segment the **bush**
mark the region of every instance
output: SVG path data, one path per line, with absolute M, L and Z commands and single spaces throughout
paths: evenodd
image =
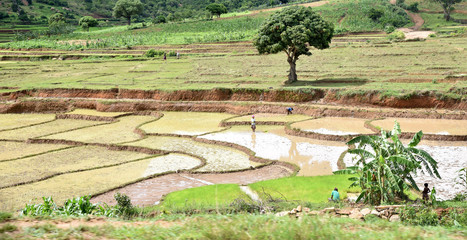
M 114 196 L 115 200 L 117 201 L 117 205 L 116 207 L 120 214 L 119 215 L 123 217 L 128 219 L 129 218 L 135 214 L 135 209 L 132 205 L 131 203 L 131 199 L 126 195 L 124 194 L 116 193 Z
M 13 216 L 12 215 L 11 213 L 4 212 L 0 212 L 0 223 L 9 219 Z
M 395 31 L 390 34 L 389 34 L 387 38 L 392 41 L 403 40 L 405 39 L 405 35 L 402 31 L 398 30 Z
M 384 29 L 384 31 L 388 34 L 389 34 L 395 31 L 397 29 L 392 25 L 386 25 Z
M 382 17 L 384 13 L 383 10 L 379 9 L 371 8 L 368 14 L 369 18 L 373 20 L 373 21 L 377 21 Z
M 140 29 L 144 27 L 144 24 L 142 23 L 135 23 L 137 24 L 132 24 L 127 26 L 127 30 L 129 30 Z
M 176 52 L 172 50 L 173 51 L 169 51 L 168 56 L 174 57 L 178 54 Z
M 165 23 L 167 22 L 167 18 L 166 20 L 165 16 L 161 15 L 159 15 L 153 19 L 152 22 L 156 24 L 159 23 Z
M 418 5 L 419 3 L 417 2 L 415 2 L 413 3 L 407 7 L 407 10 L 414 12 L 419 12 Z
M 146 57 L 151 57 L 162 56 L 165 52 L 161 50 L 159 50 L 151 49 L 147 51 L 144 55 Z
M 402 222 L 405 222 L 414 225 L 431 226 L 435 226 L 439 225 L 439 221 L 438 216 L 431 208 L 424 208 L 426 207 L 419 208 L 406 206 L 406 207 L 400 209 L 400 217 Z

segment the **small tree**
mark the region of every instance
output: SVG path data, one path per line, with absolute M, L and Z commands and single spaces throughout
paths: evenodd
M 79 21 L 79 26 L 81 26 L 84 30 L 89 31 L 89 27 L 94 27 L 98 25 L 98 21 L 94 18 L 91 16 L 83 16 Z
M 227 13 L 227 9 L 223 4 L 213 3 L 211 4 L 210 4 L 205 8 L 213 15 L 217 15 L 215 16 L 220 17 L 221 14 L 226 13 Z
M 444 12 L 444 19 L 445 17 L 446 21 L 450 21 L 451 17 L 450 15 L 452 8 L 453 10 L 453 5 L 457 4 L 455 3 L 459 3 L 465 0 L 430 0 L 432 1 L 441 4 L 442 7 Z
M 52 15 L 49 17 L 48 24 L 49 22 L 49 27 L 55 25 L 61 25 L 65 24 L 65 18 L 62 13 L 57 13 Z
M 127 20 L 127 24 L 130 25 L 131 23 L 131 18 L 133 15 L 137 15 L 143 12 L 143 5 L 140 0 L 118 0 L 114 8 L 113 9 L 113 16 L 117 18 L 122 17 L 126 18 Z
M 332 24 L 323 20 L 320 15 L 312 11 L 311 7 L 295 6 L 285 8 L 281 11 L 275 13 L 265 21 L 260 28 L 258 36 L 255 38 L 253 43 L 260 54 L 285 52 L 287 56 L 287 60 L 290 66 L 290 70 L 286 84 L 290 84 L 297 81 L 296 68 L 296 63 L 300 55 L 312 55 L 308 47 L 313 47 L 319 49 L 324 49 L 329 48 L 334 29 Z
M 401 134 L 400 125 L 396 122 L 391 132 L 381 131 L 381 136 L 369 136 L 365 135 L 359 136 L 347 142 L 347 145 L 356 145 L 356 148 L 348 151 L 348 153 L 357 155 L 355 166 L 342 170 L 334 172 L 336 174 L 355 174 L 358 176 L 348 179 L 354 182 L 350 186 L 358 186 L 363 190 L 357 200 L 363 199 L 365 203 L 376 204 L 380 204 L 384 202 L 393 202 L 398 198 L 405 198 L 404 190 L 411 189 L 419 190 L 412 176 L 417 170 L 421 170 L 439 178 L 441 178 L 437 170 L 437 163 L 426 151 L 415 148 L 420 141 L 423 135 L 422 131 L 417 132 L 406 148 L 399 139 L 399 135 Z

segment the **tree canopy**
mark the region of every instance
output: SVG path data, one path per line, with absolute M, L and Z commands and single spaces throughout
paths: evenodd
M 213 15 L 217 15 L 215 16 L 220 17 L 221 14 L 226 13 L 227 13 L 227 9 L 223 4 L 213 3 L 211 4 L 210 4 L 205 8 Z
M 79 20 L 79 24 L 83 29 L 88 30 L 89 30 L 89 27 L 94 27 L 98 25 L 98 21 L 94 18 L 91 16 L 84 16 Z
M 54 25 L 65 24 L 65 18 L 62 13 L 57 13 L 55 14 L 54 14 L 50 16 L 48 21 L 49 25 Z
M 271 17 L 266 20 L 260 28 L 258 36 L 254 40 L 254 44 L 260 54 L 284 52 L 287 54 L 287 60 L 290 65 L 290 71 L 288 79 L 285 83 L 289 84 L 297 81 L 296 68 L 296 62 L 301 54 L 309 56 L 313 54 L 309 51 L 309 47 L 313 47 L 317 49 L 324 49 L 329 48 L 334 29 L 332 24 L 322 19 L 320 15 L 312 11 L 311 7 L 295 6 L 283 8 L 282 11 L 274 13 Z
M 465 0 L 430 0 L 432 1 L 441 4 L 441 5 L 443 8 L 444 13 L 444 17 L 448 22 L 451 18 L 450 13 L 453 8 L 453 5 L 457 4 L 455 3 L 459 3 Z
M 123 17 L 127 19 L 127 22 L 129 26 L 131 23 L 131 18 L 133 15 L 137 15 L 143 12 L 143 5 L 140 0 L 118 0 L 113 9 L 113 14 L 115 18 Z

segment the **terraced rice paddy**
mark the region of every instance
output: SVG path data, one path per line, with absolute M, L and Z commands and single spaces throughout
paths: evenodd
M 18 209 L 22 207 L 28 202 L 26 199 L 35 199 L 44 196 L 53 196 L 56 202 L 60 203 L 69 198 L 102 192 L 146 178 L 150 176 L 170 171 L 194 168 L 200 164 L 199 160 L 187 156 L 183 158 L 177 155 L 177 161 L 173 162 L 171 156 L 169 155 L 129 163 L 121 165 L 81 172 L 66 174 L 55 177 L 42 181 L 20 186 L 2 189 L 0 191 L 0 211 L 10 209 Z M 32 202 L 38 202 L 37 200 Z
M 429 134 L 450 135 L 467 135 L 467 121 L 463 120 L 434 119 L 415 119 L 393 118 L 388 118 L 383 120 L 377 120 L 372 122 L 372 125 L 388 130 L 392 129 L 395 121 L 399 122 L 401 129 L 405 132 L 417 132 L 421 130 L 425 133 Z
M 249 176 L 250 169 L 261 164 L 249 160 L 253 155 L 268 160 L 293 163 L 299 167 L 298 176 L 330 175 L 334 171 L 346 165 L 352 166 L 352 156 L 344 154 L 348 148 L 344 142 L 324 141 L 286 135 L 284 123 L 295 122 L 291 127 L 307 131 L 326 130 L 319 133 L 330 135 L 345 133 L 367 134 L 373 132 L 363 127 L 365 119 L 327 117 L 315 119 L 305 115 L 295 115 L 259 113 L 255 115 L 259 124 L 256 133 L 252 132 L 249 125 L 251 116 L 237 116 L 225 113 L 179 112 L 165 112 L 161 119 L 151 116 L 126 115 L 122 112 L 103 113 L 92 110 L 78 109 L 67 114 L 72 114 L 92 116 L 114 117 L 116 121 L 106 122 L 66 119 L 52 120 L 56 117 L 52 114 L 17 114 L 0 115 L 0 119 L 11 124 L 4 131 L 0 131 L 0 144 L 0 210 L 12 210 L 20 208 L 31 199 L 52 196 L 59 203 L 65 199 L 86 194 L 96 195 L 157 175 L 173 171 L 190 170 L 194 173 L 202 173 L 196 178 L 209 180 L 206 172 L 224 172 L 247 171 L 243 176 Z M 439 170 L 443 178 L 436 179 L 420 174 L 415 178 L 420 185 L 426 182 L 436 187 L 439 199 L 447 199 L 462 191 L 455 183 L 457 170 L 467 165 L 467 144 L 463 142 L 446 142 L 422 141 L 420 145 L 439 162 Z M 461 135 L 466 134 L 465 120 L 398 119 L 404 131 L 414 131 L 419 128 L 427 132 L 432 128 L 434 133 L 454 134 Z M 141 153 L 137 148 L 131 151 L 116 151 L 120 147 L 124 149 L 129 146 L 142 147 L 155 150 L 161 150 L 166 155 L 158 156 Z M 29 138 L 49 139 L 59 142 L 71 141 L 88 145 L 80 146 L 61 144 L 28 143 Z M 283 176 L 292 170 L 274 164 L 274 171 Z M 394 119 L 372 121 L 374 125 L 385 127 L 386 122 L 392 126 Z M 240 126 L 219 127 L 220 123 L 227 119 L 227 125 L 233 123 Z M 152 135 L 143 136 L 137 133 L 138 128 Z M 238 176 L 229 176 L 229 184 L 238 180 Z M 252 150 L 252 152 L 238 150 L 238 145 Z M 221 173 L 215 182 L 222 182 L 222 176 L 228 176 Z M 180 136 L 157 136 L 153 134 L 171 134 Z M 218 140 L 226 144 L 234 144 L 229 147 L 221 146 Z M 190 177 L 176 175 L 180 178 L 189 180 Z M 113 148 L 105 148 L 108 144 L 113 144 Z M 156 177 L 152 184 L 159 184 Z M 17 124 L 13 123 L 15 118 L 19 118 Z M 266 170 L 262 174 L 272 174 Z
M 295 114 L 290 115 L 282 114 L 257 113 L 259 114 L 254 114 L 255 118 L 257 122 L 285 122 L 283 123 L 290 122 L 299 121 L 307 119 L 310 119 L 310 117 L 305 115 Z M 247 116 L 242 116 L 234 118 L 228 119 L 227 122 L 249 122 L 251 119 L 252 115 L 245 115 Z M 284 114 L 286 110 L 284 106 Z
M 66 114 L 85 115 L 94 116 L 111 117 L 115 117 L 126 114 L 128 113 L 124 112 L 102 112 L 91 109 L 73 109 L 75 110 L 66 113 Z
M 55 119 L 55 115 L 53 114 L 0 114 L 0 131 L 28 126 L 45 122 L 51 121 Z
M 251 164 L 248 155 L 240 151 L 230 148 L 197 142 L 189 138 L 171 137 L 158 137 L 150 136 L 142 140 L 136 142 L 125 144 L 127 145 L 145 147 L 164 150 L 167 151 L 173 151 L 189 153 L 206 159 L 206 165 L 197 171 L 204 172 L 217 171 L 217 172 L 238 170 L 250 168 Z
M 98 122 L 92 121 L 81 120 L 67 119 L 58 119 L 56 120 L 36 125 L 29 126 L 22 128 L 11 130 L 4 131 L 0 132 L 0 139 L 15 140 L 20 140 L 24 141 L 30 138 L 35 138 L 48 135 L 69 131 L 74 129 L 78 129 L 88 127 L 95 125 L 102 124 Z
M 148 133 L 168 134 L 189 135 L 198 135 L 203 134 L 208 132 L 217 131 L 224 129 L 225 128 L 219 127 L 220 122 L 235 115 L 224 113 L 214 113 L 192 112 L 163 112 L 164 117 L 157 121 L 152 122 L 144 125 L 139 128 Z
M 222 132 L 205 135 L 200 137 L 205 139 L 222 141 L 234 143 L 248 148 L 255 152 L 258 157 L 274 160 L 289 162 L 300 166 L 299 176 L 330 175 L 334 171 L 338 170 L 337 162 L 340 156 L 347 148 L 343 142 L 322 141 L 292 136 L 285 134 L 283 126 L 258 126 L 257 131 L 253 134 L 248 126 L 235 126 L 228 130 Z M 350 157 L 346 157 L 346 162 L 350 164 Z
M 15 159 L 24 157 L 34 155 L 45 153 L 52 151 L 69 147 L 70 146 L 64 145 L 58 145 L 46 144 L 47 145 L 39 144 L 30 144 L 22 142 L 8 141 L 0 141 L 0 162 Z
M 304 121 L 292 124 L 291 127 L 300 129 L 304 131 L 313 132 L 322 134 L 333 135 L 347 135 L 370 134 L 374 133 L 369 129 L 364 127 L 366 119 L 348 118 L 325 117 L 316 119 Z
M 117 122 L 86 128 L 81 129 L 73 131 L 70 131 L 58 134 L 50 135 L 44 138 L 51 139 L 56 139 L 76 141 L 84 142 L 89 143 L 119 143 L 133 141 L 140 139 L 140 135 L 134 132 L 134 131 L 138 126 L 148 122 L 156 120 L 156 117 L 146 116 L 127 116 L 119 118 Z
M 56 175 L 71 172 L 81 171 L 115 165 L 131 162 L 136 160 L 149 157 L 149 155 L 135 152 L 119 151 L 112 151 L 102 147 L 90 146 L 85 146 L 81 147 L 75 147 L 63 150 L 26 158 L 5 162 L 0 162 L 0 177 L 2 180 L 0 183 L 0 188 L 35 181 Z M 27 166 L 27 168 L 20 168 L 17 166 Z

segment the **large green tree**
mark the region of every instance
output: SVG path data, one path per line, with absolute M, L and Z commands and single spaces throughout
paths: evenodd
M 411 189 L 419 190 L 413 178 L 413 174 L 418 170 L 428 173 L 432 176 L 441 178 L 437 170 L 437 163 L 426 151 L 416 148 L 423 135 L 422 131 L 416 133 L 406 148 L 400 140 L 399 135 L 401 134 L 400 125 L 396 122 L 392 131 L 388 132 L 382 130 L 380 136 L 375 135 L 373 136 L 362 135 L 351 140 L 346 144 L 357 147 L 347 152 L 355 155 L 355 166 L 342 170 L 334 172 L 336 174 L 355 174 L 358 176 L 348 179 L 353 181 L 352 186 L 359 186 L 362 192 L 356 201 L 362 199 L 369 204 L 380 204 L 384 202 L 394 202 L 399 198 L 405 198 L 404 190 Z
M 127 24 L 130 25 L 131 23 L 131 18 L 133 15 L 137 15 L 143 12 L 143 5 L 140 0 L 118 0 L 114 8 L 113 9 L 113 16 L 117 18 L 122 17 L 126 18 L 127 20 Z
M 260 28 L 258 36 L 253 40 L 255 45 L 260 54 L 285 52 L 287 56 L 287 60 L 290 66 L 290 70 L 286 84 L 290 84 L 297 81 L 296 66 L 296 62 L 301 55 L 312 55 L 308 47 L 313 47 L 317 49 L 324 49 L 329 48 L 334 29 L 332 24 L 323 20 L 319 14 L 312 11 L 311 7 L 296 6 L 292 6 L 275 13 L 266 20 Z
M 221 14 L 226 13 L 227 13 L 227 9 L 223 4 L 215 3 L 211 3 L 213 4 L 209 4 L 206 8 L 212 15 L 217 15 L 215 16 L 220 17 Z
M 459 3 L 465 0 L 430 0 L 432 1 L 441 4 L 441 6 L 443 7 L 444 15 L 444 19 L 445 17 L 446 21 L 449 21 L 451 18 L 450 14 L 452 9 L 453 9 L 453 5 L 457 4 L 455 3 Z

